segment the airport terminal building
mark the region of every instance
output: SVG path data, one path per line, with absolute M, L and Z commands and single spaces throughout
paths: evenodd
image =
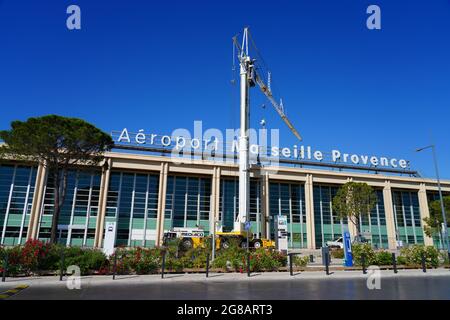
M 106 222 L 117 222 L 116 245 L 150 247 L 161 244 L 163 233 L 173 227 L 190 227 L 201 226 L 208 235 L 215 223 L 226 231 L 232 229 L 238 209 L 238 165 L 234 162 L 217 161 L 213 158 L 197 157 L 176 162 L 161 149 L 149 149 L 146 153 L 142 146 L 135 148 L 130 145 L 125 145 L 105 154 L 105 162 L 94 168 L 83 166 L 70 170 L 66 198 L 60 214 L 58 226 L 58 241 L 69 246 L 102 247 Z M 441 240 L 439 234 L 432 238 L 426 236 L 423 230 L 424 218 L 429 216 L 429 202 L 438 199 L 437 181 L 419 177 L 416 173 L 405 169 L 394 170 L 354 166 L 342 164 L 328 165 L 320 161 L 286 161 L 271 165 L 253 165 L 250 174 L 250 211 L 251 231 L 262 237 L 274 239 L 274 216 L 281 214 L 288 217 L 288 247 L 295 249 L 317 249 L 340 236 L 347 226 L 351 235 L 355 235 L 356 228 L 337 216 L 332 207 L 332 200 L 339 187 L 349 181 L 365 182 L 375 189 L 377 196 L 376 207 L 361 222 L 362 233 L 377 248 L 395 249 L 398 244 L 422 244 L 440 246 Z M 29 238 L 48 240 L 50 235 L 53 207 L 53 180 L 45 166 L 4 160 L 0 162 L 0 223 L 1 245 L 14 245 L 23 243 Z M 442 181 L 443 192 L 450 195 L 450 181 Z

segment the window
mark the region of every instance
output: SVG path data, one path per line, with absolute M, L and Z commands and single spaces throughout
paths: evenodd
M 33 199 L 36 175 L 37 171 L 35 167 L 18 165 L 0 164 L 0 245 L 12 245 L 24 243 L 26 239 L 27 223 L 26 217 L 30 212 Z
M 211 190 L 211 178 L 180 176 L 169 176 L 168 178 L 166 198 L 166 217 L 172 218 L 172 227 L 184 227 L 200 225 L 202 221 L 209 221 Z M 202 225 L 206 227 L 209 223 Z
M 154 173 L 141 173 L 115 172 L 111 173 L 107 198 L 106 213 L 109 221 L 117 221 L 117 230 L 116 245 L 133 245 L 132 240 L 142 240 L 141 245 L 147 245 L 143 239 L 131 239 L 132 234 L 131 229 L 135 229 L 148 230 L 156 227 L 150 227 L 149 219 L 157 219 L 159 184 L 159 175 Z
M 283 183 L 271 182 L 269 186 L 269 192 L 270 212 L 271 218 L 270 222 L 271 230 L 271 237 L 275 239 L 275 217 L 280 214 L 287 216 L 288 224 L 288 243 L 291 248 L 302 248 L 306 247 L 306 242 L 303 237 L 306 233 L 306 227 L 303 225 L 306 223 L 305 204 L 304 185 L 296 183 Z
M 61 209 L 58 221 L 58 225 L 64 225 L 69 227 L 68 233 L 63 232 L 58 235 L 58 243 L 71 245 L 71 239 L 82 239 L 73 244 L 80 245 L 86 245 L 87 238 L 84 231 L 80 231 L 80 229 L 72 229 L 71 225 L 88 225 L 91 220 L 96 218 L 98 214 L 99 199 L 101 176 L 99 170 L 87 168 L 81 169 L 72 169 L 67 172 L 67 186 L 65 199 Z M 51 226 L 54 207 L 55 184 L 53 172 L 48 172 L 45 188 L 44 200 L 40 222 L 39 235 L 39 239 L 47 239 L 45 228 Z M 61 172 L 58 179 L 63 179 Z
M 423 234 L 419 203 L 418 197 L 418 193 L 409 191 L 394 190 L 392 191 L 395 217 L 395 223 L 397 238 L 409 244 L 413 244 L 423 242 Z

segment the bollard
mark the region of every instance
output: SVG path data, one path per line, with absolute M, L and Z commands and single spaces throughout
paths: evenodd
M 426 264 L 425 255 L 422 251 L 421 258 L 422 270 L 425 274 L 426 272 Z
M 162 260 L 161 275 L 162 280 L 164 278 L 164 274 L 165 264 L 166 251 L 163 252 Z
M 208 252 L 206 259 L 206 278 L 208 278 L 209 274 L 209 262 L 210 256 Z
M 8 267 L 8 254 L 6 251 L 5 254 L 3 263 L 3 267 L 2 282 L 5 282 L 6 280 L 6 275 Z
M 311 254 L 309 257 L 310 257 L 310 263 L 313 263 L 314 261 L 314 255 Z
M 64 248 L 62 248 L 61 252 L 60 269 L 60 277 L 59 281 L 63 281 L 64 265 Z
M 393 268 L 395 275 L 398 271 L 397 270 L 397 264 L 396 257 L 395 253 L 392 253 L 392 262 Z
M 290 272 L 290 276 L 293 276 L 293 255 L 291 252 L 289 255 L 289 262 Z
M 114 281 L 116 277 L 117 267 L 117 250 L 114 254 L 114 258 L 113 273 L 113 279 Z
M 361 256 L 361 262 L 362 266 L 363 274 L 366 274 L 367 273 L 366 268 L 366 261 L 365 256 L 363 253 Z
M 329 254 L 327 251 L 325 254 L 325 263 L 326 275 L 327 275 L 331 274 L 329 272 Z
M 248 251 L 247 258 L 247 275 L 249 278 L 251 273 L 250 268 L 250 254 Z

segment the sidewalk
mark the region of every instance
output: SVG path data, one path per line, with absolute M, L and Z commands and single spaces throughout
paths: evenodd
M 367 274 L 363 274 L 362 271 L 331 271 L 329 276 L 322 271 L 295 272 L 293 276 L 290 276 L 289 272 L 276 272 L 252 273 L 249 278 L 246 273 L 210 273 L 208 278 L 203 274 L 166 274 L 163 279 L 158 275 L 120 275 L 116 276 L 116 280 L 112 280 L 112 276 L 82 276 L 81 280 L 83 284 L 101 285 L 104 284 L 122 284 L 125 282 L 130 284 L 137 283 L 162 283 L 175 282 L 179 283 L 186 282 L 237 282 L 260 281 L 288 281 L 315 280 L 338 279 L 366 279 L 371 274 L 369 269 Z M 5 283 L 0 282 L 0 290 L 7 290 L 17 285 L 57 285 L 65 286 L 68 277 L 64 277 L 63 281 L 59 281 L 59 276 L 51 276 L 47 277 L 7 278 Z M 450 269 L 430 269 L 425 273 L 420 270 L 415 269 L 413 270 L 399 270 L 397 274 L 390 270 L 381 270 L 379 271 L 382 278 L 428 277 L 450 277 Z

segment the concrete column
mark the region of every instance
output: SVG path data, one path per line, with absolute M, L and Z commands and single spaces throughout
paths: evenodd
M 426 192 L 426 187 L 424 183 L 421 183 L 420 186 L 418 193 L 419 206 L 420 208 L 421 225 L 425 224 L 424 223 L 423 219 L 425 218 L 429 218 L 430 214 L 429 211 L 428 200 Z M 424 233 L 424 244 L 428 246 L 432 246 L 434 245 L 433 240 L 432 238 L 428 236 Z
M 159 181 L 158 198 L 157 222 L 156 231 L 156 237 L 155 246 L 159 246 L 162 245 L 163 236 L 164 232 L 164 224 L 165 206 L 166 198 L 167 180 L 169 167 L 169 163 L 162 163 L 161 165 Z
M 45 194 L 45 189 L 46 181 L 48 170 L 46 166 L 42 164 L 39 164 L 37 171 L 35 185 L 34 196 L 32 202 L 32 206 L 30 214 L 30 218 L 28 226 L 27 235 L 27 239 L 38 239 L 38 229 L 40 215 L 41 215 L 43 199 Z
M 263 238 L 270 239 L 270 194 L 269 189 L 270 191 L 270 185 L 269 176 L 268 172 L 265 172 L 262 176 L 262 182 L 261 184 L 262 188 L 261 192 L 262 200 L 262 206 L 261 223 L 261 237 Z
M 221 168 L 219 167 L 214 167 L 213 170 L 212 182 L 212 186 L 210 210 L 210 232 L 212 235 L 215 225 L 213 224 L 219 220 L 220 200 L 220 190 L 221 172 Z
M 112 159 L 106 159 L 105 163 L 102 167 L 101 182 L 100 186 L 99 201 L 97 218 L 94 242 L 94 248 L 102 248 L 102 242 L 103 238 L 105 221 L 107 201 L 108 192 L 112 163 Z
M 307 243 L 308 249 L 316 249 L 315 236 L 314 208 L 313 185 L 313 177 L 311 174 L 307 174 L 306 178 L 305 187 L 305 199 L 306 221 Z
M 213 167 L 213 172 L 211 184 L 211 190 L 210 205 L 209 222 L 209 226 L 210 232 L 212 235 L 214 227 L 214 223 L 216 220 L 215 216 L 216 214 L 215 210 L 216 192 L 216 178 L 215 180 L 216 174 L 216 167 Z
M 390 181 L 386 180 L 383 190 L 383 196 L 385 212 L 387 232 L 388 234 L 388 241 L 389 249 L 394 250 L 397 248 L 396 240 L 397 240 L 396 234 L 396 230 L 394 216 L 395 215 L 392 196 L 392 192 L 391 188 Z

